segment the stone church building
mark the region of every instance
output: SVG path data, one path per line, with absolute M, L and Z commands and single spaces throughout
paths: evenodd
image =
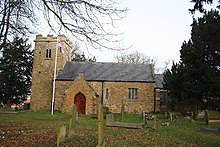
M 63 53 L 57 52 L 57 61 L 55 86 L 54 109 L 55 110 L 65 113 L 69 112 L 72 104 L 76 104 L 78 113 L 81 114 L 93 114 L 97 112 L 97 105 L 100 101 L 104 106 L 108 107 L 111 112 L 116 113 L 120 112 L 122 104 L 123 103 L 125 107 L 125 112 L 130 113 L 140 113 L 143 111 L 147 112 L 154 111 L 159 111 L 160 105 L 160 100 L 158 92 L 155 92 L 156 82 L 154 72 L 150 64 L 136 64 L 114 63 L 86 62 L 75 62 L 71 61 L 71 56 L 72 48 L 67 38 L 63 34 L 56 37 L 49 35 L 46 37 L 37 34 L 35 42 L 35 49 L 32 76 L 32 83 L 31 110 L 50 110 L 51 108 L 53 91 L 53 83 L 55 60 L 56 56 L 57 42 L 58 38 L 64 51 Z

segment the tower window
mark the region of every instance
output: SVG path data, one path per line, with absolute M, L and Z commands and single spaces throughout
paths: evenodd
M 51 58 L 51 49 L 46 49 L 46 58 L 49 59 Z

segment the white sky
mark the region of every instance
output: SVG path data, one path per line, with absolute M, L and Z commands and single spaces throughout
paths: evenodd
M 121 7 L 128 7 L 129 10 L 126 15 L 126 18 L 118 23 L 118 30 L 125 33 L 121 36 L 123 39 L 123 46 L 126 47 L 133 45 L 130 49 L 121 53 L 130 53 L 136 50 L 154 59 L 157 59 L 157 67 L 163 67 L 165 66 L 164 62 L 172 61 L 178 62 L 180 58 L 180 53 L 179 51 L 184 40 L 188 41 L 190 38 L 191 28 L 190 26 L 193 20 L 192 18 L 192 14 L 189 13 L 188 9 L 193 7 L 193 3 L 190 2 L 190 0 L 121 0 L 122 2 Z M 92 48 L 88 50 L 81 45 L 81 49 L 85 54 L 86 56 L 91 55 L 95 56 L 98 62 L 116 62 L 114 57 L 118 54 L 121 52 L 109 50 L 103 49 L 102 51 L 93 49 Z M 45 33 L 51 33 L 44 30 L 44 33 L 39 32 L 41 34 L 46 35 Z
M 162 67 L 164 62 L 170 60 L 179 61 L 180 54 L 179 51 L 184 40 L 188 40 L 190 37 L 191 28 L 190 25 L 192 22 L 192 16 L 189 12 L 188 9 L 193 7 L 189 0 L 127 0 L 123 0 L 122 5 L 129 8 L 126 18 L 122 20 L 119 24 L 119 30 L 124 33 L 123 35 L 124 43 L 123 43 L 125 47 L 132 45 L 131 49 L 125 52 L 131 52 L 137 50 L 142 53 L 153 58 L 158 60 L 158 66 Z M 98 62 L 115 62 L 115 56 L 121 52 L 116 51 L 102 50 L 104 51 L 93 50 L 89 50 L 90 53 L 96 56 Z M 87 52 L 85 49 L 85 55 Z

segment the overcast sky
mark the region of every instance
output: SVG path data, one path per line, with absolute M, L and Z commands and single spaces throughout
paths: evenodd
M 125 52 L 131 52 L 137 50 L 147 56 L 158 59 L 159 65 L 157 66 L 163 66 L 163 62 L 171 60 L 179 61 L 180 54 L 179 51 L 184 40 L 188 40 L 190 37 L 191 28 L 190 25 L 192 22 L 192 16 L 189 12 L 188 9 L 193 7 L 189 0 L 127 0 L 123 0 L 122 5 L 129 8 L 126 18 L 119 23 L 119 29 L 123 32 L 124 46 L 128 46 L 132 45 L 131 49 Z M 116 51 L 107 51 L 105 50 L 101 51 L 93 50 L 88 51 L 95 55 L 98 61 L 103 62 L 114 62 L 115 60 L 114 56 L 120 53 Z
M 126 18 L 118 23 L 118 30 L 125 33 L 121 36 L 123 39 L 123 47 L 133 46 L 125 53 L 130 53 L 137 50 L 138 51 L 145 54 L 145 55 L 158 60 L 158 67 L 164 67 L 164 62 L 175 60 L 173 61 L 178 62 L 180 57 L 180 53 L 179 51 L 184 40 L 188 41 L 190 38 L 191 28 L 190 26 L 193 20 L 192 18 L 192 14 L 189 13 L 188 8 L 193 8 L 193 4 L 188 0 L 122 0 L 121 7 L 127 7 L 129 10 L 126 15 Z M 81 47 L 82 51 L 87 55 L 91 54 L 95 56 L 98 62 L 116 62 L 115 56 L 121 52 L 103 49 L 102 51 L 93 49 L 86 50 L 88 49 Z M 48 33 L 45 30 L 44 33 L 38 32 L 41 34 Z

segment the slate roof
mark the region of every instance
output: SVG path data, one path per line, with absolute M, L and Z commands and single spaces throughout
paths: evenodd
M 58 75 L 56 79 L 59 80 L 74 80 L 81 72 L 86 80 L 89 81 L 103 81 L 128 82 L 154 82 L 152 71 L 150 64 L 135 64 L 115 63 L 111 63 L 91 62 L 67 62 L 63 70 Z
M 163 74 L 155 74 L 156 83 L 156 87 L 161 88 L 163 88 L 163 83 L 162 85 L 163 81 Z

